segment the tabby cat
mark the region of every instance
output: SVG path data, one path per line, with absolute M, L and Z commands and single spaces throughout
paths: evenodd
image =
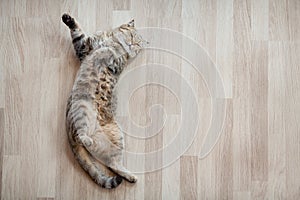
M 122 166 L 123 158 L 123 151 L 124 147 L 123 136 L 114 118 L 116 106 L 116 99 L 113 92 L 114 87 L 120 74 L 131 59 L 137 56 L 137 55 L 146 43 L 136 31 L 133 20 L 128 23 L 114 29 L 89 36 L 84 33 L 74 18 L 67 14 L 62 15 L 62 21 L 69 27 L 76 55 L 80 59 L 81 63 L 74 85 L 67 103 L 66 119 L 66 123 L 69 141 L 73 152 L 77 160 L 85 171 L 88 173 L 97 184 L 105 188 L 115 188 L 121 183 L 123 178 L 132 183 L 136 182 L 138 178 Z M 95 163 L 99 161 L 106 166 L 117 175 L 112 177 L 105 175 Z

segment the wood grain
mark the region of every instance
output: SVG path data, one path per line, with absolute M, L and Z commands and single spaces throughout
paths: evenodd
M 2 108 L 0 108 L 0 142 L 1 140 L 0 144 L 1 148 L 0 146 L 0 164 L 1 168 L 2 170 L 3 163 L 3 150 L 4 134 L 5 119 L 4 116 L 4 109 Z M 0 174 L 0 180 L 1 178 L 0 185 L 1 190 L 2 188 L 2 174 L 3 172 L 1 169 Z M 1 191 L 0 195 L 0 199 L 2 199 L 2 194 L 3 194 Z
M 249 118 L 250 120 L 250 102 L 249 101 L 250 93 L 249 89 L 250 85 L 249 80 L 251 65 L 251 44 L 250 40 L 251 36 L 251 32 L 250 27 L 251 27 L 250 8 L 249 1 L 233 1 L 233 25 L 234 49 L 233 76 L 233 172 L 233 189 L 239 192 L 250 191 L 251 177 L 251 135 Z
M 266 42 L 260 42 L 252 41 L 252 48 L 251 58 L 252 62 L 251 65 L 250 78 L 250 109 L 250 120 L 251 142 L 251 176 L 252 181 L 267 181 L 268 177 L 268 115 L 268 53 L 268 47 Z
M 0 0 L 0 7 L 0 108 L 0 199 L 194 199 L 300 199 L 300 127 L 298 122 L 300 118 L 300 1 L 296 0 L 153 0 L 93 0 L 89 1 L 79 0 L 27 0 Z M 216 66 L 223 81 L 226 96 L 209 90 L 205 78 L 209 77 L 211 81 L 216 81 L 216 74 L 208 71 L 201 75 L 185 60 L 166 51 L 147 50 L 128 66 L 127 72 L 147 64 L 148 69 L 130 80 L 123 88 L 122 95 L 139 81 L 147 81 L 160 75 L 152 71 L 153 63 L 163 64 L 171 68 L 184 78 L 193 89 L 198 101 L 200 121 L 196 136 L 191 146 L 183 151 L 182 146 L 187 138 L 182 137 L 182 144 L 176 144 L 178 148 L 174 150 L 174 155 L 180 151 L 180 157 L 172 163 L 166 163 L 170 155 L 163 151 L 154 158 L 148 157 L 148 153 L 167 147 L 173 140 L 181 124 L 182 108 L 195 109 L 189 105 L 190 99 L 184 95 L 183 81 L 174 83 L 180 92 L 175 95 L 165 87 L 153 84 L 143 86 L 133 92 L 129 101 L 130 118 L 135 124 L 125 124 L 128 133 L 125 134 L 126 154 L 123 164 L 129 169 L 137 169 L 138 183 L 132 184 L 125 181 L 115 190 L 100 189 L 79 166 L 70 150 L 65 131 L 65 110 L 66 102 L 80 64 L 75 56 L 68 30 L 61 21 L 61 14 L 67 11 L 76 18 L 87 33 L 111 28 L 134 18 L 137 27 L 158 27 L 171 29 L 179 32 L 192 39 L 203 48 Z M 226 111 L 222 131 L 215 148 L 204 158 L 198 159 L 208 128 L 215 125 L 210 123 L 213 109 L 212 98 L 226 101 Z M 153 123 L 156 130 L 161 118 L 161 112 L 149 109 L 156 104 L 164 106 L 167 122 L 153 137 L 150 130 L 142 130 L 137 137 L 132 137 L 135 125 L 142 126 Z M 176 42 L 187 52 L 193 54 L 194 49 L 184 46 L 183 42 L 167 38 L 169 43 Z M 173 77 L 163 74 L 164 83 L 172 82 Z M 152 35 L 156 39 L 160 39 L 160 35 Z M 154 166 L 158 170 L 151 171 Z M 200 61 L 202 65 L 208 64 Z M 191 116 L 189 122 L 194 120 Z
M 180 199 L 197 199 L 198 194 L 197 189 L 197 185 L 198 169 L 197 171 L 198 165 L 198 158 L 194 156 L 184 156 L 180 158 Z
M 284 118 L 285 114 L 285 105 L 282 103 L 285 102 L 285 80 L 284 76 L 285 68 L 284 66 L 285 58 L 283 53 L 284 49 L 283 43 L 274 42 L 270 42 L 269 47 L 269 62 L 268 71 L 269 81 L 268 94 L 269 92 L 268 107 L 269 131 L 268 135 L 269 155 L 269 163 L 268 170 L 269 174 L 268 194 L 271 198 L 278 199 L 283 199 L 287 198 L 286 187 L 286 157 L 287 153 L 286 148 L 286 139 L 285 122 Z

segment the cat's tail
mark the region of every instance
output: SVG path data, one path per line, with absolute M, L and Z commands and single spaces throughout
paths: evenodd
M 74 154 L 76 159 L 84 170 L 86 171 L 97 184 L 104 188 L 114 188 L 121 184 L 122 180 L 123 180 L 121 176 L 116 175 L 118 176 L 109 177 L 102 172 L 97 166 L 94 159 L 86 149 L 81 145 L 72 145 L 72 150 Z

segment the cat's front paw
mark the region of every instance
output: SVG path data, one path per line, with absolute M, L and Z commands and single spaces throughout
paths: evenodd
M 88 147 L 92 145 L 93 144 L 93 140 L 89 137 L 85 137 L 82 142 L 83 142 L 84 146 L 87 146 Z
M 64 15 L 63 13 L 62 20 L 70 29 L 75 28 L 76 24 L 74 18 L 73 18 L 68 14 L 65 13 Z
M 128 180 L 130 183 L 136 183 L 138 179 L 137 178 L 137 177 L 133 175 L 129 177 Z
M 93 141 L 90 137 L 86 136 L 80 136 L 78 140 L 78 143 L 84 146 L 88 147 L 92 145 L 93 143 Z

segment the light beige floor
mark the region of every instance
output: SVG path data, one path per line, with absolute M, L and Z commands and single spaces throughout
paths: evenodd
M 0 157 L 0 190 L 1 199 L 179 199 L 300 199 L 300 194 L 300 55 L 300 0 L 294 0 L 167 0 L 121 0 L 78 1 L 68 0 L 0 0 L 0 56 Z M 217 144 L 211 153 L 202 160 L 197 157 L 201 139 L 208 125 L 208 119 L 210 115 L 209 98 L 201 98 L 202 122 L 199 131 L 199 135 L 189 150 L 170 166 L 152 173 L 138 174 L 139 181 L 134 185 L 125 182 L 115 190 L 105 190 L 100 188 L 89 179 L 74 160 L 68 145 L 64 125 L 65 104 L 79 64 L 74 55 L 68 30 L 62 23 L 60 17 L 63 12 L 68 12 L 75 16 L 84 28 L 90 32 L 111 27 L 122 21 L 127 21 L 133 16 L 136 20 L 136 25 L 143 27 L 150 26 L 170 28 L 182 32 L 202 45 L 217 64 L 224 81 L 227 107 L 224 130 Z M 157 86 L 148 86 L 138 89 L 132 98 L 131 113 L 136 122 L 143 123 L 148 120 L 145 113 L 151 104 L 165 102 L 165 107 L 174 126 L 165 128 L 155 137 L 132 144 L 126 136 L 127 150 L 147 152 L 161 148 L 172 138 L 180 118 L 180 106 L 172 94 Z M 187 70 L 178 59 L 164 53 L 155 52 L 150 56 L 142 56 L 135 62 L 139 64 L 152 61 L 166 64 L 180 72 L 192 75 L 192 71 Z M 194 87 L 198 85 L 197 96 L 204 97 L 207 91 L 201 87 L 203 80 L 199 77 L 194 77 Z M 146 159 L 143 164 L 146 170 L 152 161 Z M 140 163 L 124 163 L 129 167 Z M 140 74 L 146 79 L 152 74 Z M 158 157 L 156 162 L 161 162 L 162 157 Z

